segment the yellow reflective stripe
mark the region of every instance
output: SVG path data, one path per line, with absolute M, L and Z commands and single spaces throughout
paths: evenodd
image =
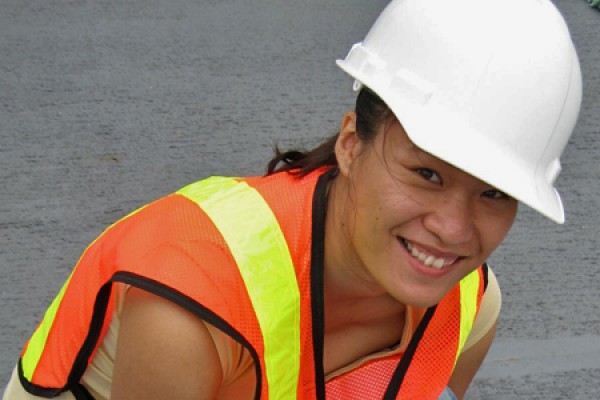
M 188 186 L 177 192 L 198 204 L 214 223 L 226 241 L 241 273 L 263 334 L 265 367 L 270 399 L 296 399 L 300 363 L 300 296 L 293 264 L 285 238 L 276 219 L 267 203 L 257 191 L 245 183 L 231 178 L 213 177 Z
M 41 358 L 58 309 L 71 278 L 72 274 L 71 274 L 60 290 L 58 294 L 54 299 L 45 314 L 43 319 L 28 342 L 26 350 L 22 358 L 22 364 L 24 377 L 30 382 Z
M 471 331 L 476 316 L 479 288 L 480 282 L 479 269 L 476 269 L 460 281 L 460 298 L 461 308 L 460 323 L 459 344 L 456 356 L 457 360 L 463 349 L 468 336 Z

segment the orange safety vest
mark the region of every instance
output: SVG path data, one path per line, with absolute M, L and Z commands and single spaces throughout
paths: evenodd
M 436 399 L 446 386 L 475 318 L 486 284 L 486 267 L 482 266 L 464 279 L 437 305 L 426 311 L 406 351 L 402 354 L 372 360 L 325 383 L 323 368 L 324 317 L 323 312 L 323 267 L 326 188 L 332 173 L 323 168 L 300 179 L 284 172 L 264 177 L 236 178 L 214 177 L 192 184 L 129 215 L 110 227 L 88 247 L 23 350 L 19 363 L 20 382 L 29 393 L 49 398 L 70 390 L 78 400 L 93 398 L 79 382 L 111 321 L 114 300 L 111 289 L 114 282 L 121 282 L 146 290 L 178 304 L 237 340 L 253 357 L 256 376 L 256 399 L 294 399 L 305 400 L 326 399 Z

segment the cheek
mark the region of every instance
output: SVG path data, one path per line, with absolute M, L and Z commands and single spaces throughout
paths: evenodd
M 371 190 L 366 188 L 356 202 L 356 208 L 357 222 L 361 224 L 363 231 L 377 232 L 394 221 L 397 217 L 397 211 L 394 207 L 394 202 L 389 200 L 381 191 Z
M 389 227 L 395 219 L 394 212 L 390 211 L 383 202 L 381 194 L 364 185 L 360 190 L 356 190 L 354 198 L 349 201 L 349 205 L 352 209 L 348 216 L 347 220 L 349 233 L 353 238 L 354 243 L 356 247 L 372 252 L 382 252 L 388 241 L 389 231 Z
M 507 215 L 494 221 L 488 219 L 487 223 L 484 222 L 483 234 L 482 237 L 487 238 L 483 246 L 488 254 L 491 253 L 503 242 L 511 228 L 515 218 L 516 210 L 515 212 L 507 213 Z

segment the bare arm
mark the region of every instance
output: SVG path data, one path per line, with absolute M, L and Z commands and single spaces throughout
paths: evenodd
M 121 316 L 111 394 L 112 400 L 155 399 L 163 399 L 172 398 L 181 400 L 194 399 L 208 400 L 216 397 L 222 381 L 222 368 L 217 350 L 210 334 L 202 321 L 184 309 L 169 301 L 139 289 L 131 288 L 127 294 Z
M 488 332 L 475 344 L 460 355 L 455 369 L 450 379 L 449 386 L 459 399 L 463 399 L 468 387 L 479 369 L 493 341 L 496 332 L 497 320 Z

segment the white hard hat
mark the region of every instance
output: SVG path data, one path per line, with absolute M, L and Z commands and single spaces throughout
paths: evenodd
M 503 191 L 558 223 L 564 223 L 564 211 L 560 197 L 553 184 L 561 169 L 559 158 L 573 130 L 580 109 L 582 85 L 579 62 L 567 27 L 561 15 L 549 0 L 505 0 L 491 4 L 481 0 L 394 0 L 383 11 L 363 41 L 354 45 L 345 60 L 337 60 L 338 65 L 355 79 L 355 91 L 364 85 L 378 95 L 392 110 L 413 142 L 422 149 Z

